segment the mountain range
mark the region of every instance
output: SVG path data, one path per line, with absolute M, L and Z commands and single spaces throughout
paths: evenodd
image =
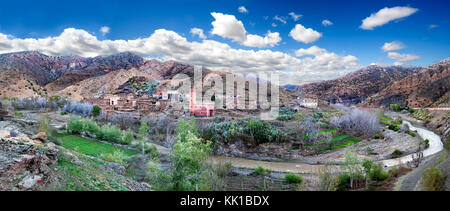
M 180 72 L 193 77 L 194 67 L 188 64 L 174 61 L 162 61 L 154 59 L 145 59 L 133 53 L 121 53 L 109 56 L 102 56 L 91 58 L 85 58 L 71 55 L 65 56 L 49 56 L 33 51 L 4 54 L 0 55 L 0 97 L 23 97 L 51 95 L 69 96 L 77 101 L 94 96 L 103 91 L 112 91 L 117 89 L 128 81 L 131 77 L 136 76 L 160 81 L 170 79 Z M 298 86 L 294 85 L 285 85 L 284 88 L 300 93 L 316 96 L 320 99 L 333 103 L 356 104 L 374 106 L 387 106 L 391 104 L 399 104 L 403 106 L 415 107 L 438 106 L 448 104 L 450 84 L 449 66 L 450 57 L 438 63 L 425 67 L 380 66 L 372 65 L 333 80 L 317 82 Z M 211 70 L 203 68 L 204 76 Z

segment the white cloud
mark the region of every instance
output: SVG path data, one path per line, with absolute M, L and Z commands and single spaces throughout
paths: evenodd
M 286 24 L 287 23 L 286 18 L 287 17 L 283 17 L 276 15 L 273 19 L 278 21 L 284 24 Z
M 410 54 L 402 54 L 395 52 L 389 52 L 388 54 L 388 58 L 395 60 L 394 65 L 403 65 L 407 64 L 412 61 L 415 61 L 421 59 L 421 57 L 416 55 Z
M 294 21 L 298 21 L 303 15 L 294 13 L 295 12 L 290 12 L 289 14 L 292 18 Z
M 280 34 L 277 32 L 273 33 L 269 31 L 264 38 L 258 35 L 248 34 L 242 22 L 237 19 L 234 15 L 230 15 L 219 13 L 214 12 L 210 14 L 216 19 L 212 23 L 213 27 L 212 34 L 218 35 L 222 37 L 231 39 L 235 42 L 238 42 L 245 46 L 250 47 L 256 47 L 260 48 L 267 47 L 272 47 L 278 44 L 281 40 Z
M 330 21 L 328 20 L 323 20 L 322 23 L 323 26 L 330 26 L 334 24 Z
M 294 40 L 308 44 L 316 41 L 320 38 L 322 37 L 322 33 L 316 31 L 310 28 L 306 29 L 303 25 L 299 24 L 297 24 L 291 31 L 289 34 Z
M 206 39 L 207 38 L 204 33 L 202 29 L 196 28 L 192 28 L 190 31 L 190 32 L 193 36 L 197 35 L 198 37 L 202 39 Z
M 246 41 L 242 43 L 243 45 L 251 47 L 258 47 L 260 48 L 268 46 L 272 47 L 276 45 L 282 40 L 278 32 L 271 33 L 273 32 L 268 31 L 268 33 L 263 37 L 256 35 L 247 35 L 247 37 Z
M 383 51 L 386 52 L 391 51 L 395 51 L 400 50 L 406 48 L 406 44 L 405 46 L 402 42 L 398 41 L 394 41 L 389 43 L 384 43 L 383 47 L 382 48 Z
M 248 11 L 244 6 L 240 6 L 238 9 L 239 12 L 242 13 L 248 13 Z
M 271 23 L 272 27 L 277 27 L 277 24 L 273 23 L 272 24 Z
M 440 26 L 435 24 L 430 24 L 432 25 L 429 25 L 428 29 L 431 29 L 429 30 L 436 28 Z
M 110 27 L 106 26 L 104 26 L 100 28 L 100 32 L 104 35 L 108 34 L 110 31 Z
M 359 27 L 366 30 L 372 30 L 376 27 L 381 26 L 391 21 L 402 18 L 407 17 L 413 14 L 418 11 L 418 9 L 409 7 L 397 7 L 387 8 L 387 7 L 380 10 L 376 13 L 371 14 L 371 15 L 362 21 L 362 25 Z
M 216 20 L 212 22 L 213 28 L 211 32 L 211 33 L 223 37 L 231 39 L 234 41 L 239 42 L 244 42 L 246 39 L 246 33 L 247 33 L 242 22 L 242 21 L 237 20 L 235 16 L 233 15 L 229 15 L 220 13 L 212 12 L 211 14 L 215 19 Z
M 207 67 L 214 70 L 225 70 L 235 72 L 246 71 L 279 72 L 282 83 L 298 84 L 306 80 L 316 80 L 335 77 L 342 73 L 358 67 L 357 58 L 353 56 L 340 56 L 322 49 L 315 51 L 304 49 L 304 54 L 313 54 L 314 58 L 298 58 L 282 52 L 267 50 L 252 50 L 234 49 L 227 44 L 211 40 L 203 40 L 199 42 L 191 42 L 173 31 L 162 29 L 155 30 L 149 37 L 132 40 L 99 40 L 94 36 L 83 30 L 71 28 L 67 28 L 58 36 L 43 38 L 12 39 L 5 35 L 0 33 L 0 53 L 6 53 L 22 51 L 39 51 L 48 55 L 61 55 L 70 53 L 85 57 L 91 57 L 109 55 L 122 52 L 131 52 L 148 57 L 156 57 L 166 60 L 173 60 Z M 278 37 L 274 33 L 268 32 L 268 40 L 261 41 L 270 43 L 270 38 Z M 285 70 L 293 70 L 287 74 Z

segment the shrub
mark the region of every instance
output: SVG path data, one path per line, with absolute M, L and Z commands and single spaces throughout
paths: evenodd
M 402 156 L 403 154 L 403 152 L 397 149 L 395 149 L 393 153 L 391 155 L 392 158 L 398 158 Z
M 413 131 L 409 130 L 406 132 L 413 137 L 416 137 L 416 135 Z
M 397 111 L 395 112 L 401 111 L 401 109 L 400 105 L 396 104 L 390 104 L 390 109 L 393 111 Z
M 101 131 L 100 134 L 101 134 L 100 138 L 106 141 L 112 142 L 115 143 L 120 143 L 120 142 L 122 138 L 122 134 L 121 130 L 114 126 L 110 124 L 108 124 L 103 126 L 102 126 L 100 130 Z
M 425 139 L 423 143 L 424 143 L 424 145 L 425 149 L 429 148 L 430 144 L 428 143 L 430 142 L 429 139 Z
M 62 109 L 64 111 L 68 113 L 76 114 L 82 116 L 86 117 L 92 115 L 93 107 L 94 106 L 90 103 L 85 103 L 73 101 L 68 101 L 64 106 Z
M 156 146 L 154 145 L 150 145 L 152 146 L 145 146 L 145 154 L 148 154 L 151 159 L 154 160 L 159 159 L 160 155 L 159 151 L 158 151 Z
M 79 133 L 83 132 L 83 119 L 81 117 L 74 115 L 72 115 L 68 122 L 67 126 L 69 131 L 70 131 L 75 134 L 81 134 Z
M 50 122 L 47 114 L 45 114 L 39 121 L 39 127 L 38 132 L 43 132 L 47 134 L 48 135 L 50 135 Z
M 254 175 L 257 175 L 262 176 L 266 174 L 268 171 L 269 173 L 269 170 L 262 167 L 263 166 L 258 166 L 253 172 Z
M 289 173 L 285 175 L 285 180 L 289 183 L 301 184 L 303 183 L 303 179 L 300 175 L 291 173 Z
M 390 124 L 388 127 L 389 129 L 397 132 L 398 131 L 401 129 L 400 125 Z
M 96 106 L 93 106 L 92 114 L 95 116 L 98 116 L 100 114 L 101 110 L 101 109 L 98 105 L 94 105 Z
M 100 136 L 101 132 L 101 128 L 99 126 L 95 121 L 96 120 L 90 119 L 84 119 L 83 122 L 83 132 L 89 133 L 87 134 L 91 136 L 94 135 L 96 137 Z
M 348 189 L 350 181 L 350 176 L 346 173 L 341 173 L 343 174 L 339 174 L 336 179 L 336 190 L 339 191 L 346 191 L 344 190 Z
M 24 114 L 21 112 L 19 112 L 15 111 L 14 114 L 16 117 L 24 117 Z
M 121 144 L 130 145 L 131 145 L 132 141 L 133 143 L 134 137 L 133 132 L 129 129 L 124 133 L 126 134 L 122 137 Z
M 333 117 L 330 121 L 330 125 L 336 128 L 350 132 L 355 132 L 362 135 L 369 136 L 378 132 L 380 128 L 379 125 L 379 119 L 377 115 L 371 112 L 358 109 L 353 109 L 348 113 L 340 117 Z
M 102 153 L 100 156 L 100 158 L 106 161 L 111 162 L 117 163 L 123 165 L 126 163 L 127 156 L 123 150 L 117 150 L 112 153 Z
M 442 188 L 444 180 L 444 176 L 442 170 L 437 168 L 430 168 L 426 169 L 422 177 L 422 188 L 426 191 L 438 191 L 442 190 Z
M 67 112 L 66 111 L 62 111 L 61 110 L 60 115 L 67 115 Z

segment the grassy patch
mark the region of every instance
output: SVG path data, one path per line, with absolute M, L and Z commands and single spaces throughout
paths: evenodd
M 342 134 L 337 136 L 336 136 L 331 139 L 330 143 L 342 141 L 343 140 L 350 137 L 350 135 L 346 134 Z M 317 142 L 313 144 L 308 144 L 304 146 L 315 146 L 324 144 L 328 143 L 327 140 L 322 140 L 324 141 Z
M 87 139 L 77 136 L 65 134 L 56 135 L 60 141 L 62 146 L 73 151 L 76 147 L 78 152 L 88 155 L 100 158 L 102 154 L 107 153 L 113 153 L 116 151 L 122 150 L 126 156 L 131 156 L 139 153 L 137 151 L 128 149 L 124 149 L 120 147 L 92 140 Z
M 339 129 L 334 128 L 332 129 L 330 129 L 324 130 L 314 134 L 304 136 L 301 138 L 305 139 L 318 136 L 330 133 L 336 132 Z
M 318 150 L 318 152 L 329 151 L 327 150 L 332 150 L 345 147 L 358 143 L 362 140 L 361 139 L 353 138 L 351 138 L 340 144 L 328 147 L 323 148 Z

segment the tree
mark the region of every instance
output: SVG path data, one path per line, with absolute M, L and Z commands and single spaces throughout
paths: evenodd
M 142 118 L 140 125 L 138 139 L 142 147 L 142 154 L 145 154 L 145 148 L 146 136 L 148 132 L 149 127 L 148 126 L 147 121 L 146 121 L 143 119 Z
M 94 105 L 96 106 L 93 106 L 92 114 L 95 116 L 98 116 L 100 114 L 101 110 L 101 109 L 98 105 Z
M 360 164 L 360 162 L 358 159 L 357 154 L 354 148 L 352 147 L 350 148 L 349 148 L 345 151 L 345 155 L 344 168 L 348 174 L 350 178 L 350 188 L 353 188 L 353 182 L 355 178 L 361 176 L 361 172 L 362 172 Z

